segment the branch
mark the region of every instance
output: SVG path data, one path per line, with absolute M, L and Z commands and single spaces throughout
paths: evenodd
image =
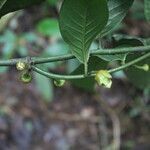
M 76 75 L 60 75 L 52 73 L 46 72 L 34 66 L 32 66 L 32 70 L 36 72 L 49 78 L 56 79 L 72 80 L 75 79 L 81 79 L 85 78 L 85 76 L 84 74 Z M 136 59 L 121 66 L 116 68 L 112 69 L 109 70 L 109 73 L 113 73 L 127 68 L 128 67 L 129 67 L 149 57 L 150 57 L 150 52 L 148 53 L 147 53 L 144 55 Z M 91 77 L 95 76 L 97 72 L 90 72 L 86 77 Z
M 75 58 L 75 56 L 71 54 L 67 54 L 67 55 L 51 57 L 43 58 L 31 57 L 23 58 L 14 59 L 6 60 L 1 60 L 0 62 L 0 66 L 12 66 L 16 65 L 16 63 L 20 61 L 28 63 L 29 58 L 30 58 L 30 63 L 35 64 L 49 63 L 50 62 L 63 61 L 73 59 Z M 150 46 L 140 46 L 136 47 L 120 48 L 106 49 L 92 50 L 92 53 L 91 51 L 90 56 L 107 55 L 123 54 L 128 53 L 145 52 L 149 52 L 150 50 Z

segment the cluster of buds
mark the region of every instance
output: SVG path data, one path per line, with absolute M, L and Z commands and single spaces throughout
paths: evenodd
M 32 76 L 29 68 L 30 68 L 28 64 L 26 62 L 20 61 L 16 64 L 16 69 L 21 72 L 20 75 L 20 80 L 24 83 L 30 83 L 32 79 Z M 54 80 L 54 85 L 58 87 L 62 87 L 65 83 L 65 80 Z
M 16 65 L 16 69 L 19 71 L 21 71 L 20 76 L 20 80 L 24 83 L 30 83 L 32 79 L 32 76 L 29 70 L 28 65 L 24 62 L 19 61 Z
M 112 84 L 112 77 L 108 70 L 101 70 L 97 72 L 95 76 L 95 80 L 96 80 L 99 86 L 103 86 L 107 88 L 111 88 Z M 32 78 L 32 76 L 29 68 L 30 68 L 27 63 L 19 61 L 16 65 L 16 69 L 19 71 L 21 71 L 20 78 L 22 82 L 27 83 L 31 82 Z M 58 87 L 61 87 L 65 84 L 65 80 L 61 80 L 62 79 L 58 80 L 54 80 L 54 85 Z M 135 65 L 133 66 L 139 69 L 141 69 L 145 71 L 149 71 L 149 65 L 147 64 L 142 65 L 144 66 L 139 66 Z

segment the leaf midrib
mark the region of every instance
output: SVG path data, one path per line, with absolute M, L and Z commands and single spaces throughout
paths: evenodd
M 86 30 L 87 16 L 87 12 L 88 8 L 87 6 L 85 13 L 84 22 L 83 20 L 84 23 L 83 28 L 83 32 L 82 37 L 83 35 L 82 40 L 82 49 L 83 59 L 85 63 L 87 62 L 86 58 L 85 54 L 86 56 L 86 51 L 88 50 L 85 50 L 85 40 Z

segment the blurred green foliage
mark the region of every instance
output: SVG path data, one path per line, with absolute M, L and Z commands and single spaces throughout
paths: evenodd
M 40 20 L 39 21 L 37 25 L 35 25 L 36 29 L 35 31 L 25 32 L 18 34 L 10 27 L 7 28 L 2 31 L 0 37 L 0 47 L 1 45 L 0 58 L 3 59 L 10 59 L 16 57 L 25 57 L 29 55 L 34 55 L 34 53 L 39 55 L 42 57 L 55 56 L 68 53 L 68 47 L 61 39 L 60 33 L 59 30 L 58 23 L 57 19 L 49 18 L 44 18 Z M 35 74 L 35 82 L 37 89 L 41 94 L 46 101 L 51 101 L 53 97 L 53 83 L 51 80 L 41 76 L 37 74 Z M 55 62 L 47 64 L 41 65 L 40 66 L 41 68 L 45 70 L 54 69 L 58 66 L 62 64 L 61 62 Z M 6 67 L 0 67 L 0 73 L 5 73 L 10 68 Z M 52 0 L 48 0 L 48 3 L 51 7 L 51 5 L 55 6 L 57 1 Z M 49 38 L 50 40 L 43 44 L 42 39 L 45 38 Z M 11 18 L 10 17 L 9 20 L 3 20 L 7 25 L 10 19 L 11 22 Z M 3 25 L 2 23 L 1 26 Z

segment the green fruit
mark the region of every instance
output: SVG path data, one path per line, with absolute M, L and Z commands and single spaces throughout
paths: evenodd
M 24 83 L 30 83 L 32 80 L 32 75 L 27 71 L 23 72 L 22 72 L 20 76 L 20 80 Z

